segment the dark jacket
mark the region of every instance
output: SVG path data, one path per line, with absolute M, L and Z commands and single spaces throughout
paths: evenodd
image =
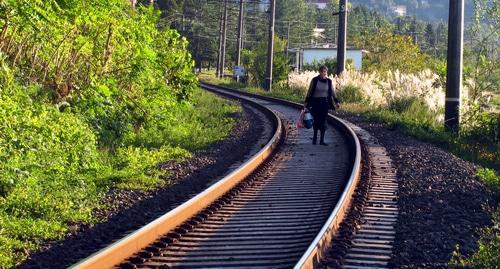
M 327 97 L 329 108 L 335 110 L 334 102 L 335 100 L 335 103 L 339 103 L 338 99 L 337 99 L 335 91 L 332 80 L 328 78 L 324 79 L 328 82 L 328 95 Z M 310 100 L 314 94 L 318 81 L 321 79 L 319 75 L 315 77 L 314 77 L 311 82 L 307 93 L 305 101 L 305 105 L 306 107 L 310 104 Z

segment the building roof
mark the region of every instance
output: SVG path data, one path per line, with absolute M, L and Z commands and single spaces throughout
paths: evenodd
M 317 47 L 311 46 L 313 47 L 308 47 L 294 48 L 290 48 L 289 51 L 307 50 L 336 50 L 337 48 L 337 46 L 331 47 Z M 353 47 L 347 47 L 346 50 L 362 50 L 361 48 Z

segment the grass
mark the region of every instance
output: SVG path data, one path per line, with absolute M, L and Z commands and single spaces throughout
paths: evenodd
M 460 252 L 460 247 L 456 246 L 449 263 L 449 267 L 470 268 L 475 268 L 479 269 L 488 268 L 500 268 L 500 262 L 500 209 L 498 208 L 487 208 L 491 215 L 493 224 L 489 227 L 486 227 L 480 230 L 480 238 L 478 242 L 478 250 L 468 257 L 463 256 Z M 496 187 L 498 188 L 498 175 L 497 178 L 497 183 Z
M 136 134 L 112 151 L 106 148 L 100 148 L 95 133 L 79 115 L 67 112 L 63 113 L 48 104 L 38 104 L 23 93 L 25 89 L 19 88 L 20 92 L 14 92 L 10 95 L 0 95 L 0 144 L 0 268 L 12 268 L 20 264 L 32 252 L 36 251 L 43 242 L 62 239 L 67 233 L 69 225 L 77 223 L 93 223 L 100 222 L 92 215 L 93 209 L 104 206 L 100 201 L 111 188 L 149 190 L 173 183 L 163 180 L 168 171 L 159 171 L 158 163 L 170 161 L 182 162 L 190 157 L 192 153 L 226 137 L 235 124 L 232 115 L 242 109 L 238 105 L 230 103 L 200 89 L 195 90 L 192 101 L 171 108 L 163 120 L 158 118 L 142 129 L 128 135 Z
M 306 92 L 302 89 L 289 89 L 285 83 L 273 85 L 273 91 L 267 91 L 260 87 L 250 85 L 242 83 L 237 82 L 230 78 L 216 78 L 214 71 L 205 71 L 198 75 L 199 80 L 202 81 L 213 84 L 243 90 L 252 93 L 264 95 L 288 100 L 300 103 L 302 103 L 305 97 Z

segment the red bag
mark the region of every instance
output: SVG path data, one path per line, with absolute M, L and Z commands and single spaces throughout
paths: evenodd
M 296 127 L 299 128 L 297 129 L 304 128 L 303 119 L 304 119 L 305 109 L 302 109 L 298 118 L 296 122 Z

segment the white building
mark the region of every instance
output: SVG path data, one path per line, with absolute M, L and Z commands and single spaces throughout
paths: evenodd
M 307 3 L 307 4 L 311 5 L 315 5 L 318 9 L 322 9 L 326 8 L 330 0 L 308 0 Z
M 407 12 L 407 7 L 403 5 L 395 5 L 397 6 L 392 6 L 392 12 L 397 15 L 397 16 L 402 17 L 406 16 Z
M 309 64 L 316 62 L 320 62 L 327 58 L 337 58 L 337 48 L 323 47 L 305 47 L 307 48 L 290 49 L 289 51 L 296 54 L 294 66 L 295 70 L 299 71 L 303 70 L 303 66 Z M 346 48 L 346 60 L 352 60 L 353 67 L 358 70 L 362 70 L 362 56 L 363 50 L 356 48 Z

